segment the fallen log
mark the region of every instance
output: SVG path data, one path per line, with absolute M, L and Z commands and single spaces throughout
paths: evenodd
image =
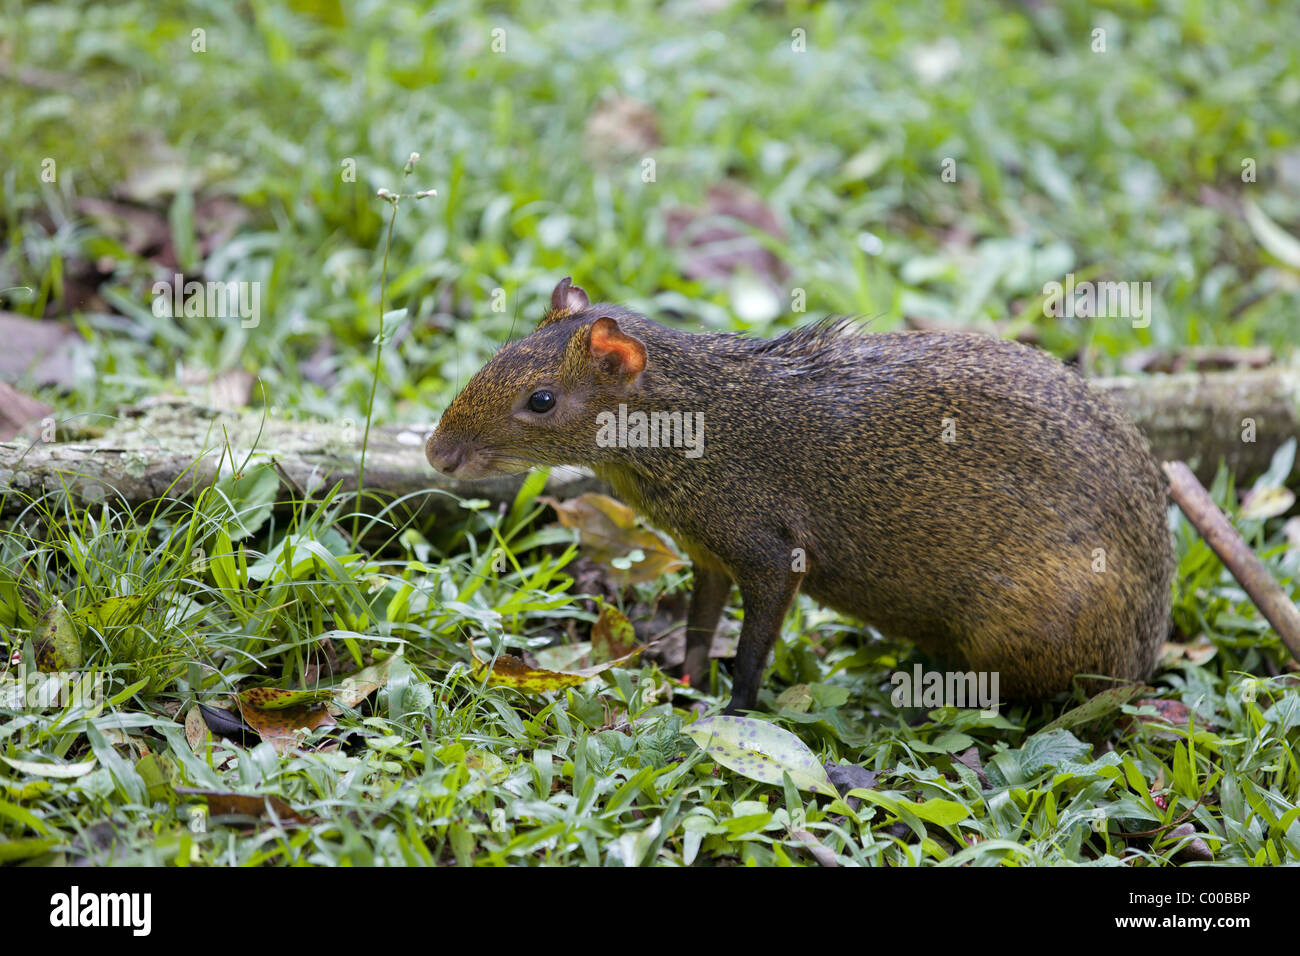
M 272 461 L 288 486 L 285 498 L 304 494 L 315 498 L 338 483 L 343 494 L 355 492 L 363 428 L 348 421 L 294 421 L 266 418 L 253 411 L 223 411 L 176 398 L 160 398 L 126 408 L 95 437 L 75 433 L 67 440 L 44 441 L 39 438 L 0 443 L 0 514 L 13 515 L 27 507 L 32 499 L 66 489 L 76 504 L 89 505 L 110 499 L 131 506 L 161 498 L 191 499 L 194 493 L 247 461 Z M 459 510 L 457 498 L 480 498 L 498 502 L 513 499 L 523 475 L 476 481 L 446 479 L 426 462 L 422 447 L 433 426 L 392 425 L 372 427 L 366 455 L 364 494 L 390 500 L 412 495 L 411 509 L 449 515 Z M 580 469 L 553 469 L 546 493 L 567 498 L 600 487 L 595 478 Z M 56 439 L 70 431 L 60 424 Z
M 85 505 L 112 498 L 130 506 L 162 497 L 186 498 L 215 479 L 223 462 L 243 464 L 250 454 L 273 458 L 292 493 L 318 495 L 338 481 L 344 493 L 355 491 L 362 427 L 347 421 L 293 421 L 267 418 L 255 410 L 221 411 L 181 398 L 163 397 L 125 408 L 102 427 L 91 431 L 79 419 L 60 423 L 57 430 L 45 428 L 46 437 L 0 443 L 0 514 L 11 515 L 25 508 L 32 498 L 67 488 L 76 503 Z M 1289 438 L 1300 438 L 1300 367 L 1276 366 L 1255 370 L 1096 379 L 1092 383 L 1125 410 L 1147 436 L 1158 460 L 1186 460 L 1201 479 L 1209 481 L 1221 459 L 1237 472 L 1240 482 L 1266 469 L 1275 449 Z M 365 491 L 389 499 L 417 495 L 420 509 L 450 515 L 459 508 L 453 496 L 508 502 L 517 492 L 522 475 L 480 481 L 448 480 L 433 470 L 424 459 L 423 445 L 432 426 L 389 425 L 372 428 L 365 472 Z M 554 469 L 546 490 L 555 497 L 569 497 L 600 486 L 584 469 Z

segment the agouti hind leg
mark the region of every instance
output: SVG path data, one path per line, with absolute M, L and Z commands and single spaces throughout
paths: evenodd
M 783 570 L 778 574 L 768 575 L 739 582 L 743 601 L 744 618 L 733 670 L 733 697 L 723 713 L 732 714 L 755 707 L 763 673 L 769 655 L 780 633 L 781 625 L 798 589 L 803 574 Z
M 709 649 L 732 584 L 726 573 L 697 562 L 694 566 L 694 581 L 686 625 L 686 652 L 682 673 L 688 677 L 693 688 L 707 690 L 709 682 Z

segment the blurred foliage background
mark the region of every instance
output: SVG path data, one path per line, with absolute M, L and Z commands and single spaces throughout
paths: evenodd
M 0 308 L 61 323 L 68 359 L 33 370 L 10 354 L 9 378 L 64 411 L 91 410 L 234 370 L 262 379 L 250 398 L 287 414 L 355 417 L 364 405 L 376 331 L 386 206 L 374 192 L 399 188 L 408 154 L 422 154 L 406 188 L 438 190 L 438 197 L 401 205 L 390 259 L 390 307 L 409 310 L 386 350 L 375 418 L 429 420 L 501 341 L 534 323 L 555 280 L 569 273 L 591 293 L 694 328 L 747 328 L 761 334 L 832 312 L 872 315 L 875 329 L 938 323 L 976 326 L 1036 341 L 1093 372 L 1120 369 L 1123 355 L 1201 344 L 1286 348 L 1300 337 L 1300 14 L 1291 2 L 950 2 L 941 4 L 684 2 L 223 2 L 3 3 L 0 30 Z M 1065 277 L 1151 282 L 1157 303 L 1148 329 L 1123 319 L 1043 318 L 1043 284 Z M 261 323 L 153 315 L 150 288 L 174 277 L 261 282 Z M 21 356 L 28 335 L 5 333 Z

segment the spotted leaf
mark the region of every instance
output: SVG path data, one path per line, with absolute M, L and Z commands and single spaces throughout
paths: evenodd
M 725 715 L 699 720 L 685 731 L 707 753 L 720 764 L 748 778 L 779 786 L 787 772 L 797 788 L 834 797 L 838 795 L 821 764 L 809 748 L 794 734 L 766 722 L 749 718 Z

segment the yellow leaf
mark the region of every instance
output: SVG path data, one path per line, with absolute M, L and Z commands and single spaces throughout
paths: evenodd
M 479 663 L 474 670 L 475 677 L 481 680 L 485 677 L 490 685 L 512 687 L 527 693 L 539 693 L 576 686 L 606 670 L 623 663 L 640 652 L 641 647 L 618 659 L 576 671 L 564 672 L 531 667 L 519 657 L 506 654 L 499 655 L 488 671 L 487 663 Z
M 34 644 L 38 669 L 46 672 L 71 670 L 81 667 L 83 660 L 80 639 L 72 619 L 62 601 L 57 600 L 37 624 Z
M 638 551 L 644 556 L 627 568 L 616 568 L 628 584 L 644 583 L 685 567 L 686 563 L 654 531 L 637 527 L 636 514 L 625 505 L 605 495 L 589 493 L 563 502 L 547 497 L 539 498 L 555 509 L 562 525 L 578 530 L 581 543 L 591 559 L 614 568 L 614 561 Z
M 593 626 L 591 634 L 591 663 L 596 664 L 629 654 L 637 645 L 633 624 L 616 608 L 601 601 L 598 619 Z

